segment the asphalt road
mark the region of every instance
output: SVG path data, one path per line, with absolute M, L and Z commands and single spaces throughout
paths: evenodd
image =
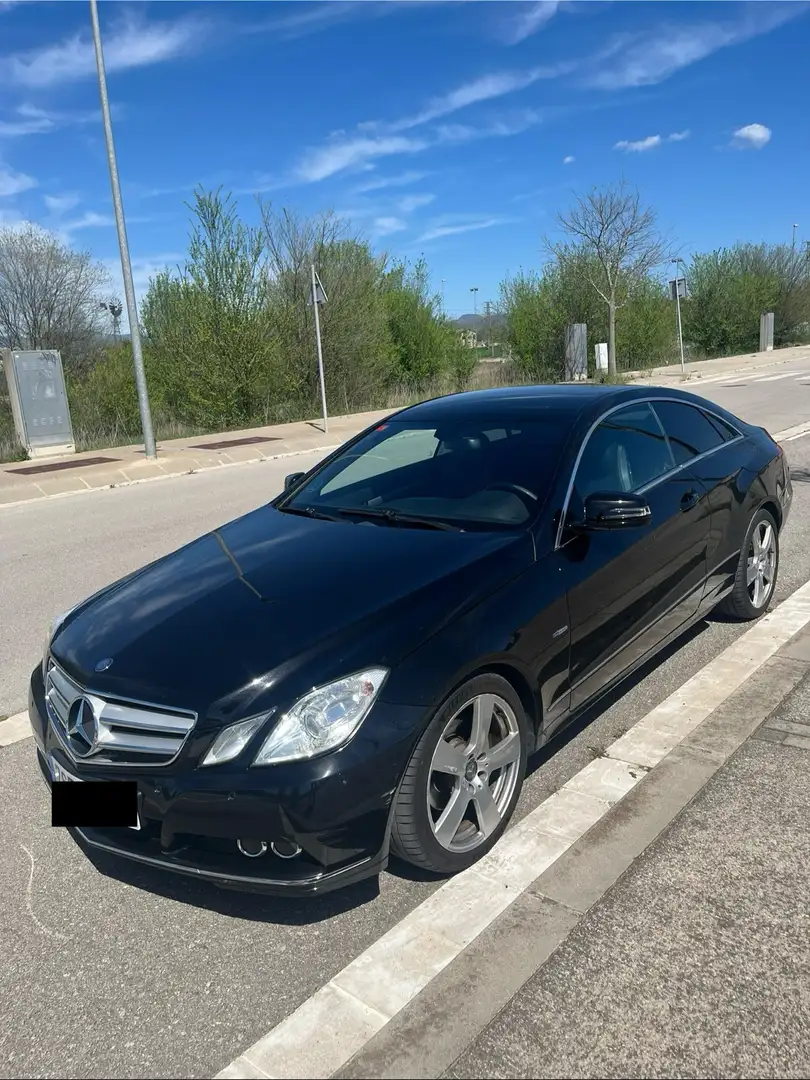
M 0 944 L 0 1076 L 210 1076 L 277 1023 L 437 887 L 397 863 L 379 881 L 309 902 L 244 896 L 120 863 L 88 858 L 65 832 L 49 828 L 49 800 L 28 740 L 0 750 L 0 895 L 3 899 Z M 289 467 L 280 461 L 33 504 L 0 513 L 2 619 L 0 623 L 0 711 L 13 712 L 24 704 L 26 675 L 37 660 L 47 619 L 105 582 L 271 497 Z M 553 755 L 540 755 L 526 783 L 517 815 L 528 812 L 738 636 L 742 626 L 713 620 L 696 628 L 682 644 L 631 681 L 587 723 L 580 723 Z M 803 386 L 793 376 L 761 387 L 706 386 L 706 395 L 775 430 L 810 418 Z M 783 539 L 778 600 L 810 578 L 810 491 L 801 477 L 810 475 L 810 437 L 788 444 L 797 482 L 791 521 Z

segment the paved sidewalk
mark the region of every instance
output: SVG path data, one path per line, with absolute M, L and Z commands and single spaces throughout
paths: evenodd
M 163 441 L 159 444 L 157 461 L 146 461 L 143 446 L 136 445 L 84 452 L 66 457 L 0 464 L 0 507 L 54 495 L 71 494 L 99 488 L 112 487 L 231 465 L 258 461 L 335 448 L 376 420 L 388 415 L 389 410 L 360 413 L 329 418 L 328 433 L 323 432 L 320 421 L 307 421 Z
M 443 1075 L 451 1078 L 484 1077 L 807 1077 L 810 1073 L 810 865 L 808 854 L 810 826 L 810 674 L 806 676 L 785 701 L 722 767 L 669 827 L 590 911 L 549 959 Z
M 693 361 L 685 364 L 683 374 L 679 364 L 674 364 L 631 373 L 632 381 L 652 381 L 660 384 L 664 379 L 682 383 L 685 374 L 687 384 L 685 389 L 693 389 L 689 384 L 698 382 L 704 377 L 756 370 L 798 361 L 810 361 L 810 346 L 796 346 L 765 352 L 758 352 L 702 361 Z

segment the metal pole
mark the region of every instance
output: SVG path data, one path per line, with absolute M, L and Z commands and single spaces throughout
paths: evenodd
M 91 17 L 102 112 L 115 218 L 118 238 L 124 287 L 130 330 L 135 377 L 146 458 L 153 458 L 157 456 L 145 374 L 130 256 L 114 145 L 97 6 L 97 0 L 90 0 Z
M 324 373 L 319 315 L 319 305 L 316 287 L 316 274 L 314 262 L 311 266 L 311 282 L 314 311 L 318 356 L 319 376 L 323 415 L 323 429 L 325 433 L 328 432 L 328 423 Z
M 680 303 L 679 280 L 676 273 L 675 289 L 676 295 L 677 318 L 680 353 L 680 358 L 681 372 L 684 373 L 684 353 Z

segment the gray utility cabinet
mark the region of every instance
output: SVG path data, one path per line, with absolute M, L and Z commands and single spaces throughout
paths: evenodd
M 31 457 L 57 456 L 75 452 L 75 447 L 60 353 L 54 350 L 14 350 L 4 349 L 0 353 L 8 387 L 13 417 L 18 438 Z

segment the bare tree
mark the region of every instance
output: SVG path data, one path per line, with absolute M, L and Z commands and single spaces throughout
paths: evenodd
M 655 211 L 642 205 L 639 193 L 630 189 L 623 180 L 602 190 L 594 188 L 584 196 L 578 197 L 574 206 L 567 214 L 558 214 L 558 223 L 566 235 L 573 238 L 575 245 L 546 243 L 549 249 L 561 262 L 580 257 L 589 282 L 609 308 L 608 347 L 608 369 L 610 374 L 616 374 L 616 311 L 626 303 L 634 281 L 644 277 L 672 255 L 671 246 L 658 230 Z
M 72 250 L 51 233 L 30 223 L 19 227 L 0 227 L 0 346 L 19 349 L 59 349 L 69 362 L 79 363 L 95 350 L 102 323 L 100 295 L 109 284 L 109 277 L 103 265 L 93 260 L 89 252 Z

